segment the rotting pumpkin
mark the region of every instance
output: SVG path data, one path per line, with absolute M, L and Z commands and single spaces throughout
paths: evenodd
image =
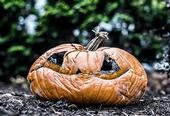
M 49 100 L 60 100 L 64 99 L 74 103 L 83 105 L 92 104 L 115 105 L 120 105 L 131 104 L 137 102 L 143 95 L 146 89 L 147 85 L 147 76 L 142 66 L 134 56 L 125 51 L 118 48 L 102 47 L 97 49 L 102 40 L 108 38 L 108 32 L 99 32 L 94 39 L 92 39 L 86 47 L 78 44 L 63 44 L 55 47 L 49 50 L 42 55 L 35 61 L 30 69 L 29 73 L 27 78 L 30 83 L 30 88 L 33 94 L 37 95 L 41 98 Z

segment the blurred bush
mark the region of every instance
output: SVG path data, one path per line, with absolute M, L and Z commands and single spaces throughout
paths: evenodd
M 26 1 L 22 0 L 0 0 L 0 48 L 1 46 L 0 53 L 1 62 L 0 67 L 0 73 L 1 79 L 8 79 L 9 77 L 19 75 L 26 76 L 29 69 L 34 60 L 40 55 L 47 50 L 59 44 L 71 42 L 75 42 L 85 44 L 90 40 L 93 36 L 91 32 L 92 28 L 98 25 L 104 30 L 108 31 L 110 38 L 109 42 L 107 42 L 107 46 L 111 46 L 118 47 L 125 49 L 134 54 L 140 61 L 145 62 L 152 62 L 156 59 L 156 54 L 160 52 L 163 44 L 161 44 L 162 38 L 159 29 L 162 31 L 162 27 L 170 28 L 166 26 L 170 24 L 170 16 L 166 7 L 166 4 L 164 0 L 121 0 L 115 1 L 109 0 L 105 1 L 101 0 L 74 0 L 70 1 L 66 0 L 39 0 L 35 1 L 27 0 Z M 44 7 L 40 5 L 45 5 Z

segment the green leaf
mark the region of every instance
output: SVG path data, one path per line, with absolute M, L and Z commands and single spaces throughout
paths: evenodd
M 9 53 L 17 52 L 20 51 L 24 51 L 26 48 L 24 46 L 20 45 L 16 45 L 9 47 L 7 51 Z
M 7 49 L 7 53 L 11 53 L 12 55 L 12 53 L 21 52 L 23 55 L 28 56 L 31 54 L 31 50 L 30 49 L 25 47 L 22 45 L 15 45 L 13 46 L 12 46 Z
M 0 44 L 4 44 L 7 40 L 8 42 L 8 39 L 4 37 L 0 37 Z
M 127 14 L 123 13 L 117 13 L 116 16 L 117 14 L 118 19 L 130 22 L 134 21 L 133 20 L 133 18 Z
M 109 13 L 110 13 L 118 7 L 118 3 L 117 2 L 113 2 L 113 3 L 108 2 L 106 6 L 106 12 Z

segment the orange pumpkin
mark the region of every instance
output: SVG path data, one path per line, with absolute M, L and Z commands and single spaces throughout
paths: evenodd
M 99 32 L 94 39 L 92 39 L 86 47 L 78 44 L 63 44 L 58 46 L 51 49 L 46 52 L 36 60 L 30 69 L 29 73 L 27 78 L 30 83 L 30 88 L 32 93 L 44 99 L 51 100 L 59 100 L 63 99 L 75 103 L 83 105 L 86 104 L 97 104 L 110 105 L 129 104 L 137 102 L 143 95 L 146 89 L 147 85 L 147 77 L 143 67 L 134 56 L 125 51 L 118 48 L 102 47 L 97 49 L 102 40 L 107 38 L 107 32 Z

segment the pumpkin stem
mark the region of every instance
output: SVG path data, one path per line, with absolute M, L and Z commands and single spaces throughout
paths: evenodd
M 97 49 L 101 43 L 104 39 L 108 39 L 108 33 L 106 32 L 99 32 L 95 35 L 97 36 L 91 40 L 87 45 L 85 48 L 87 50 L 93 51 L 97 50 Z

